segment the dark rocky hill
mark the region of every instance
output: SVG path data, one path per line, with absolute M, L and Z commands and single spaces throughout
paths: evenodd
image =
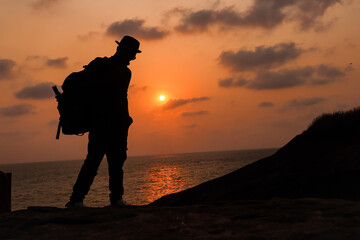
M 297 136 L 273 155 L 253 163 L 224 176 L 199 185 L 181 192 L 165 196 L 155 201 L 150 205 L 188 205 L 220 201 L 247 200 L 264 200 L 278 197 L 283 198 L 330 198 L 350 200 L 360 200 L 360 107 L 347 112 L 339 112 L 332 114 L 325 114 L 315 119 L 309 128 L 301 134 Z

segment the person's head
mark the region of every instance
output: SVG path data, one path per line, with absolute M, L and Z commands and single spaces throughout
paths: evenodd
M 139 41 L 134 38 L 130 36 L 124 36 L 120 42 L 118 41 L 114 41 L 118 44 L 116 52 L 114 55 L 115 57 L 123 59 L 127 61 L 130 61 L 136 59 L 136 54 L 141 52 L 139 49 L 140 44 Z

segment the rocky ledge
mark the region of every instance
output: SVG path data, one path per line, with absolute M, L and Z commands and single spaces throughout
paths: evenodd
M 268 239 L 286 240 L 293 239 L 297 240 L 320 239 L 334 240 L 343 239 L 360 239 L 360 203 L 353 201 L 317 199 L 273 199 L 271 200 L 221 202 L 196 205 L 169 207 L 150 206 L 117 208 L 90 208 L 64 209 L 45 207 L 33 207 L 7 214 L 0 215 L 0 239 L 6 239 L 71 240 L 132 239 L 136 240 L 147 239 L 165 240 L 227 239 Z

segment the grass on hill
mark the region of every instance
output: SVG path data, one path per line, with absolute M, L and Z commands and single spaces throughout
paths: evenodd
M 318 134 L 324 134 L 324 136 L 334 135 L 338 136 L 339 135 L 343 135 L 352 136 L 360 134 L 360 107 L 358 107 L 348 111 L 342 111 L 331 113 L 325 113 L 314 119 L 309 127 L 306 131 L 307 133 Z

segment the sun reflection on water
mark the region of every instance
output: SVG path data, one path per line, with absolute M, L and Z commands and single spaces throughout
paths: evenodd
M 159 167 L 159 166 L 149 169 L 146 173 L 144 177 L 145 182 L 145 188 L 147 188 L 147 195 L 143 197 L 146 202 L 151 202 L 165 195 L 181 191 L 185 189 L 184 182 L 182 178 L 183 174 L 180 168 L 172 166 L 164 165 Z

